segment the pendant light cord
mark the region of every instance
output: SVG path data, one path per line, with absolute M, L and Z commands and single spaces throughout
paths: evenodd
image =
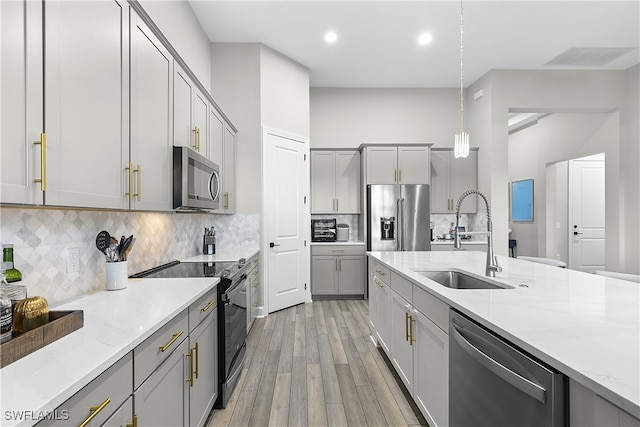
M 460 5 L 460 133 L 464 132 L 464 83 L 463 79 L 464 71 L 464 67 L 463 62 L 464 58 L 463 54 L 464 38 L 464 33 L 463 29 L 464 23 L 464 17 L 463 0 L 461 0 Z

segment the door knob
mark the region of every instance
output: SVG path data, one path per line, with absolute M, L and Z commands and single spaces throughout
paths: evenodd
M 581 232 L 574 231 L 573 234 L 575 235 L 584 234 Z
M 280 246 L 280 244 L 275 244 L 274 242 L 270 242 L 269 246 L 272 248 L 276 246 Z

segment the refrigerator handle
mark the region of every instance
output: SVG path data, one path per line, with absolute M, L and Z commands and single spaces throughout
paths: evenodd
M 396 214 L 397 220 L 397 231 L 396 229 L 397 237 L 397 246 L 396 250 L 402 251 L 404 243 L 403 239 L 404 235 L 402 234 L 404 233 L 403 226 L 404 228 L 403 213 L 402 198 L 398 198 L 396 203 L 397 205 L 397 210 Z

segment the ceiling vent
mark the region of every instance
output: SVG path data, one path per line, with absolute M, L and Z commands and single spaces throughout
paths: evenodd
M 549 66 L 580 66 L 584 67 L 599 66 L 603 66 L 620 57 L 634 50 L 636 48 L 578 48 L 574 47 L 567 50 L 545 64 Z

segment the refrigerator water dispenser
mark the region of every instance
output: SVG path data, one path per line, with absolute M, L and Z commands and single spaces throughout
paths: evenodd
M 381 217 L 380 220 L 381 240 L 395 240 L 395 217 Z

